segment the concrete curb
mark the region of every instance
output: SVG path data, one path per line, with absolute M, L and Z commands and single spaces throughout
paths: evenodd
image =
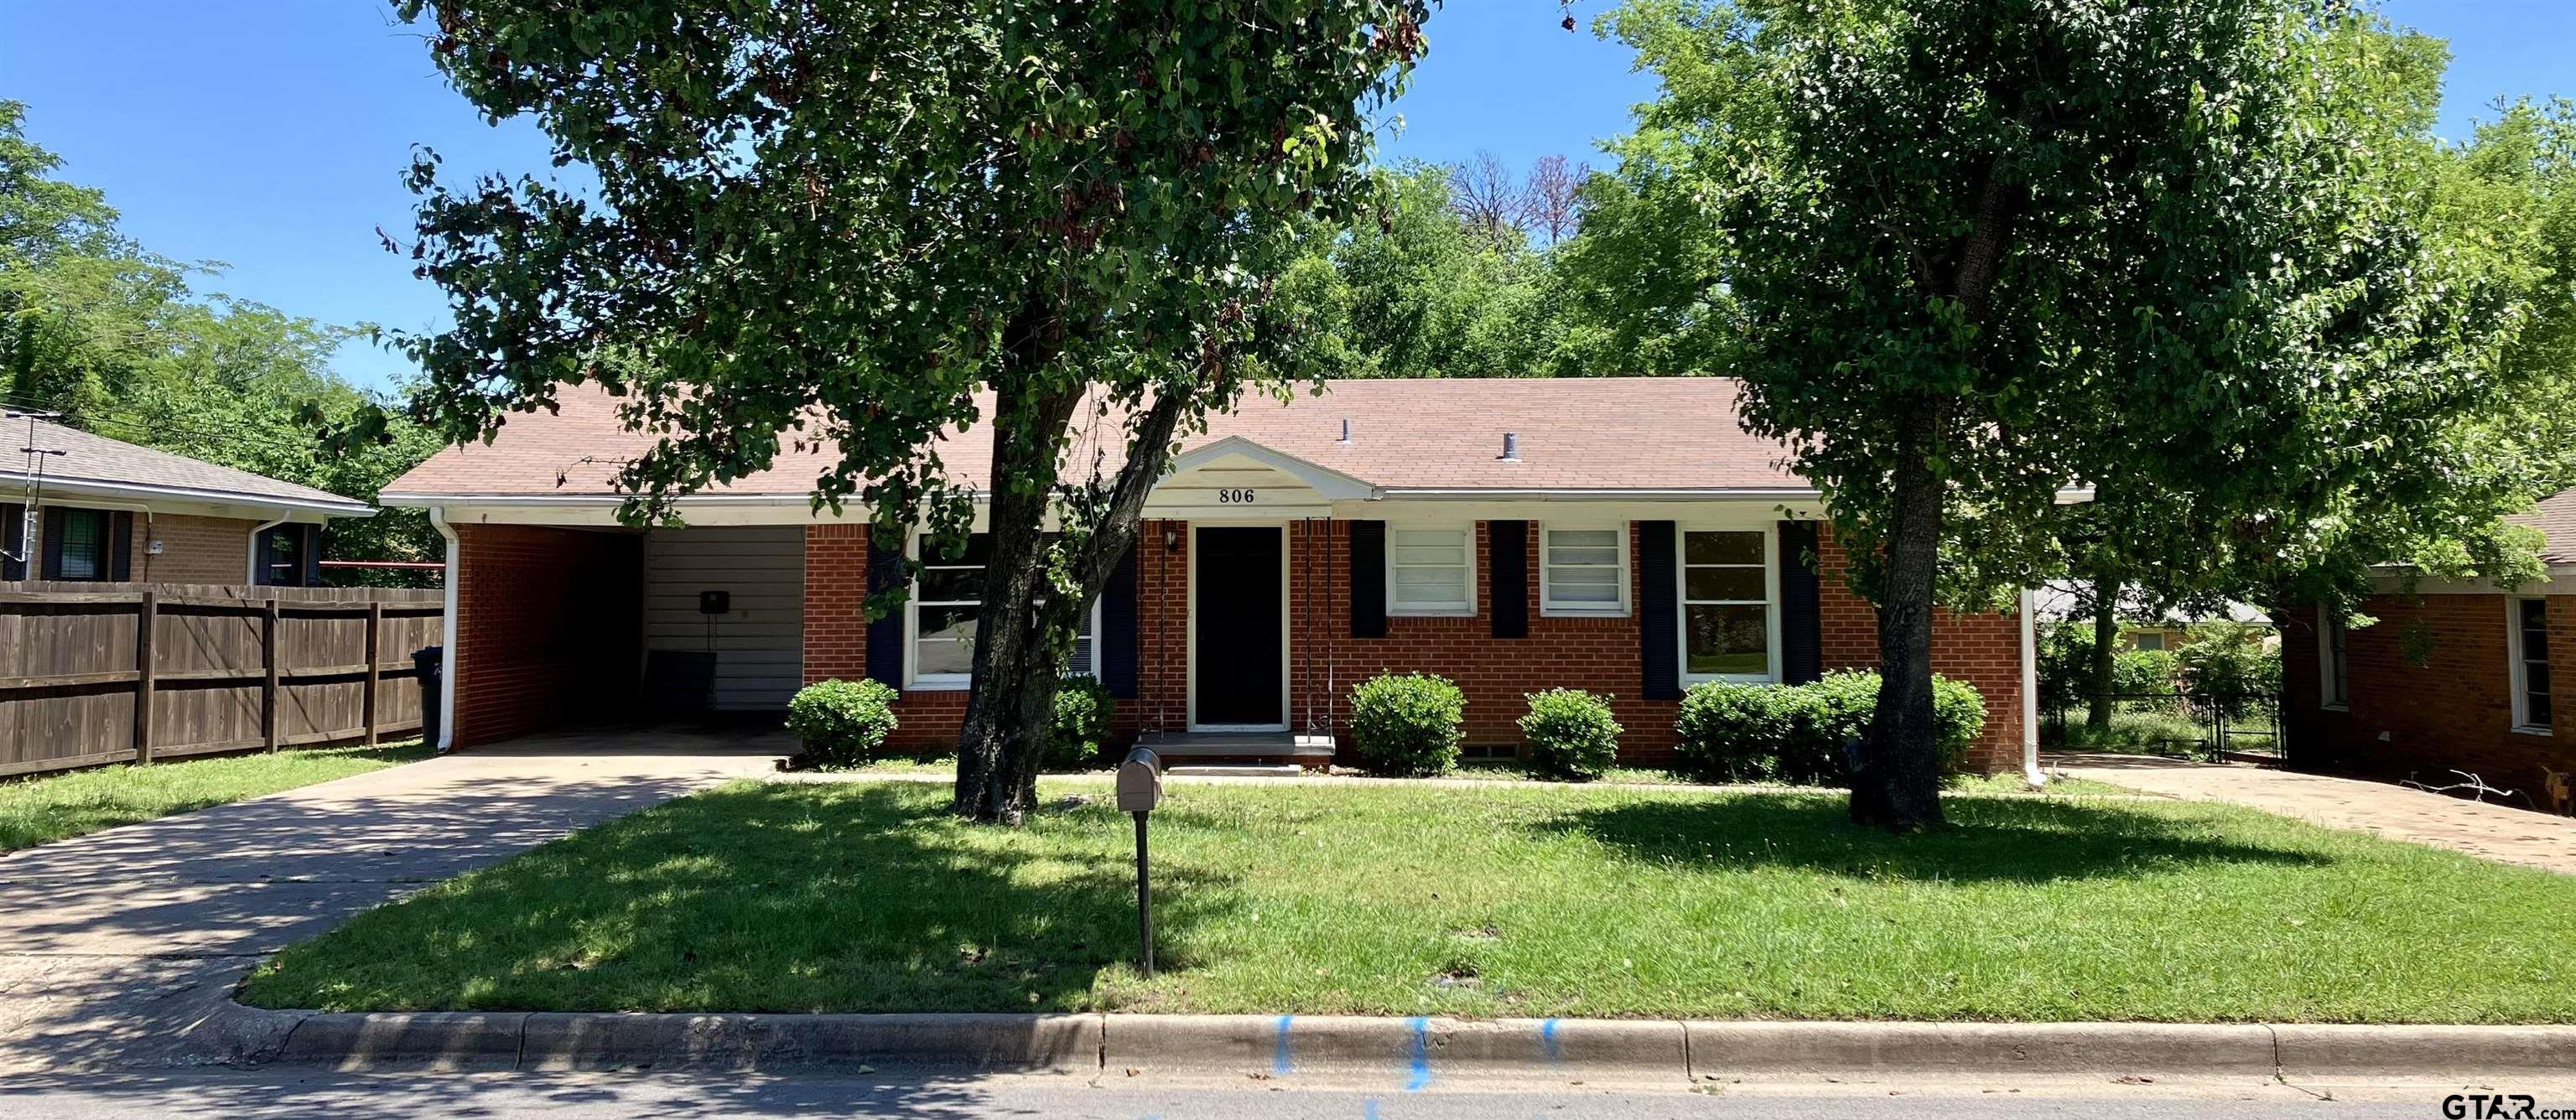
M 1862 1080 L 1886 1076 L 2238 1078 L 2435 1077 L 2576 1070 L 2576 1026 L 2419 1026 L 2101 1023 L 1984 1023 L 1386 1018 L 1341 1016 L 904 1014 L 332 1013 L 261 1010 L 230 1002 L 192 1029 L 218 1061 L 325 1066 L 339 1071 L 880 1069 L 942 1074 L 1130 1075 L 1378 1082 L 1407 1089 L 1510 1081 L 1626 1085 L 1745 1080 Z

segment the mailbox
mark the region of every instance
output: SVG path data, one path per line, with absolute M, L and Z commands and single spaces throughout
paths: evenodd
M 1116 777 L 1116 806 L 1119 811 L 1141 813 L 1151 811 L 1157 807 L 1162 793 L 1162 778 L 1158 756 L 1149 748 L 1137 747 L 1130 751 L 1118 769 Z

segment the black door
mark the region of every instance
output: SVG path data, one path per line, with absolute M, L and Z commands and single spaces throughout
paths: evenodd
M 1283 666 L 1282 531 L 1276 528 L 1206 527 L 1197 530 L 1194 581 L 1196 723 L 1204 725 L 1284 725 Z

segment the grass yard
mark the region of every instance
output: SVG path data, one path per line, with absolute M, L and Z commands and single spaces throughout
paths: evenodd
M 1052 804 L 1021 831 L 978 829 L 946 818 L 946 789 L 916 783 L 732 784 L 603 825 L 368 913 L 258 969 L 243 998 L 269 1007 L 752 1011 L 1074 1011 L 1888 1018 L 2489 1022 L 2576 1022 L 2576 880 L 2240 810 L 2172 800 L 1953 796 L 1953 831 L 1905 839 L 1846 826 L 1840 796 L 1532 787 L 1172 785 L 1154 822 L 1159 977 L 1134 974 L 1129 820 L 1104 804 L 1099 783 L 1043 784 Z
M 434 751 L 416 741 L 366 748 L 291 749 L 278 752 L 156 763 L 142 766 L 118 765 L 49 776 L 0 782 L 0 853 L 26 848 L 112 827 L 181 813 L 376 770 L 428 757 Z

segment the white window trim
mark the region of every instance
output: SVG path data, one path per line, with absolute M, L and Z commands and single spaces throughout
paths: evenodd
M 1761 526 L 1677 523 L 1673 543 L 1673 596 L 1675 616 L 1675 652 L 1682 687 L 1714 681 L 1757 683 L 1778 683 L 1782 676 L 1782 605 L 1776 524 L 1766 524 Z M 1768 671 L 1758 674 L 1702 674 L 1689 671 L 1686 536 L 1693 532 L 1757 532 L 1762 536 L 1768 659 Z
M 1392 617 L 1472 617 L 1477 614 L 1480 598 L 1477 557 L 1479 543 L 1477 526 L 1473 523 L 1458 524 L 1389 522 L 1386 528 L 1388 553 L 1383 564 L 1384 598 L 1387 614 Z M 1394 534 L 1413 531 L 1461 532 L 1464 543 L 1464 604 L 1410 607 L 1398 606 Z
M 919 610 L 924 604 L 920 594 L 920 581 L 917 573 L 909 588 L 903 608 L 903 676 L 907 690 L 927 692 L 963 691 L 971 687 L 972 673 L 949 673 L 923 674 L 918 670 Z M 1103 639 L 1101 601 L 1096 598 L 1092 603 L 1090 620 L 1092 636 L 1090 664 L 1069 666 L 1067 675 L 1091 675 L 1096 681 L 1100 676 L 1101 643 Z M 924 536 L 916 533 L 907 543 L 907 556 L 917 560 Z
M 2321 610 L 2318 633 L 2319 693 L 2321 711 L 2350 712 L 2349 628 L 2344 620 Z M 2343 699 L 2336 700 L 2337 686 L 2333 649 L 2336 633 L 2342 634 L 2346 653 L 2342 687 Z
M 2523 602 L 2543 602 L 2543 626 L 2548 625 L 2546 600 L 2542 598 L 2507 596 L 2505 600 L 2508 655 L 2508 691 L 2511 698 L 2512 729 L 2515 733 L 2549 737 L 2554 733 L 2551 725 L 2533 723 L 2529 710 L 2520 610 Z M 2553 687 L 2551 695 L 2553 714 L 2557 698 Z M 2553 671 L 2551 684 L 2555 685 L 2555 675 Z M 2552 667 L 2555 660 L 2553 650 Z
M 1625 523 L 1596 525 L 1578 524 L 1541 524 L 1538 544 L 1542 617 L 1627 617 L 1632 609 L 1629 572 L 1631 565 L 1629 537 L 1631 532 Z M 1559 530 L 1575 532 L 1610 532 L 1616 544 L 1615 581 L 1617 598 L 1615 604 L 1578 603 L 1560 604 L 1554 601 L 1548 554 L 1550 536 Z

